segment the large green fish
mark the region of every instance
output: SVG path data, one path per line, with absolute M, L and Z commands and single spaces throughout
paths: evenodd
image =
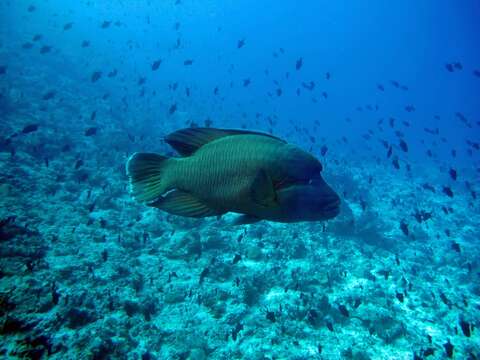
M 182 157 L 170 158 L 155 153 L 135 153 L 128 160 L 126 168 L 130 183 L 130 192 L 135 199 L 172 214 L 191 217 L 204 217 L 233 212 L 245 214 L 244 223 L 265 219 L 284 222 L 321 220 L 331 218 L 338 214 L 339 197 L 323 180 L 320 175 L 322 168 L 320 163 L 315 157 L 299 148 L 271 135 L 254 131 L 205 128 L 188 128 L 174 132 L 166 137 L 166 142 L 179 152 Z M 307 211 L 302 211 L 302 201 L 306 201 Z

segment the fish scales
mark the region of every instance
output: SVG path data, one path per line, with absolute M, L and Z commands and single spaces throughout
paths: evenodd
M 250 187 L 259 167 L 272 168 L 271 159 L 275 159 L 275 153 L 280 143 L 274 139 L 259 137 L 255 135 L 237 135 L 233 137 L 227 137 L 216 140 L 200 148 L 190 157 L 178 159 L 173 169 L 174 175 L 172 180 L 179 190 L 183 190 L 214 203 L 221 208 L 242 206 L 245 202 L 245 197 L 249 196 Z M 281 180 L 274 177 L 271 173 L 272 180 Z

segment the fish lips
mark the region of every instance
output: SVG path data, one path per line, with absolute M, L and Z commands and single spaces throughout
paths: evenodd
M 340 212 L 340 198 L 334 190 L 325 182 L 321 176 L 317 176 L 304 184 L 296 184 L 277 190 L 277 197 L 280 207 L 285 208 L 291 220 L 302 221 L 328 220 L 336 217 Z
M 339 215 L 340 211 L 340 207 L 341 203 L 340 199 L 336 193 L 334 198 L 333 197 L 324 203 L 324 205 L 322 209 L 322 213 L 325 220 L 332 219 Z

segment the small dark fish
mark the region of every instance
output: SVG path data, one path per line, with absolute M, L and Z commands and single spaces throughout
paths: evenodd
M 448 358 L 452 358 L 453 356 L 454 347 L 451 343 L 449 339 L 448 339 L 446 343 L 444 344 L 443 345 Z
M 461 328 L 464 335 L 464 336 L 469 337 L 471 336 L 471 325 L 467 322 L 461 319 L 459 320 L 459 324 Z
M 87 136 L 91 136 L 96 135 L 98 129 L 96 128 L 98 127 L 91 127 L 86 129 L 84 135 Z
M 245 87 L 249 86 L 251 82 L 249 78 L 248 79 L 244 79 L 243 82 L 243 86 Z
M 398 157 L 395 156 L 392 161 L 392 163 L 395 169 L 398 169 L 396 170 L 400 169 L 400 166 Z
M 338 309 L 343 316 L 348 317 L 349 317 L 349 312 L 347 308 L 343 304 L 338 306 Z
M 405 110 L 408 112 L 414 112 L 416 110 L 414 106 L 412 105 L 407 105 L 406 107 L 405 105 Z
M 84 40 L 83 40 L 81 44 L 81 47 L 84 48 L 89 47 L 90 45 L 90 41 Z
M 447 196 L 452 198 L 454 196 L 453 192 L 450 187 L 446 186 L 443 186 L 442 190 L 444 194 L 448 195 Z
M 91 82 L 95 82 L 99 80 L 102 76 L 102 72 L 100 71 L 96 71 L 92 73 L 91 78 Z
M 353 306 L 356 310 L 362 303 L 362 302 L 360 298 L 356 298 Z
M 391 80 L 390 82 L 394 87 L 399 88 L 400 86 L 399 82 L 395 80 Z
M 390 146 L 387 153 L 387 158 L 390 158 L 392 154 L 393 150 L 392 146 Z
M 94 110 L 91 114 L 90 119 L 91 121 L 95 120 L 96 116 L 96 110 Z
M 326 80 L 330 80 L 331 76 L 332 75 L 328 72 L 325 74 Z
M 377 89 L 383 92 L 385 91 L 385 89 L 383 85 L 381 84 L 377 84 Z
M 193 64 L 193 60 L 192 59 L 188 59 L 186 60 L 185 60 L 183 64 L 185 65 L 183 66 L 188 66 Z
M 151 67 L 152 71 L 156 71 L 159 67 L 161 65 L 162 61 L 163 60 L 159 59 L 155 61 L 154 61 Z
M 278 97 L 282 95 L 282 88 L 281 90 L 280 88 L 276 90 L 276 94 Z
M 266 314 L 266 319 L 274 323 L 275 321 L 276 323 L 276 317 L 274 312 L 272 311 L 268 311 L 267 309 Z
M 439 133 L 439 128 L 430 129 L 428 128 L 424 128 L 424 131 L 430 134 L 434 135 L 438 135 Z
M 296 64 L 295 66 L 296 70 L 300 70 L 303 64 L 303 60 L 304 59 L 300 58 L 298 60 L 297 58 Z
M 49 53 L 52 49 L 52 47 L 50 46 L 45 45 L 41 47 L 40 50 L 40 54 L 44 54 Z
M 55 97 L 56 93 L 56 91 L 55 90 L 51 90 L 49 91 L 42 96 L 42 99 L 46 101 L 47 100 L 49 100 Z
M 383 269 L 383 270 L 378 271 L 378 274 L 384 276 L 384 279 L 387 280 L 389 279 L 390 274 L 390 270 Z
M 473 75 L 480 78 L 480 70 L 474 70 L 473 73 Z
M 70 23 L 65 24 L 63 28 L 64 31 L 70 30 L 72 28 L 73 24 L 73 22 L 68 22 Z
M 405 236 L 408 236 L 409 234 L 408 224 L 403 220 L 402 220 L 399 227 L 401 231 L 402 231 Z
M 426 349 L 423 352 L 423 356 L 425 357 L 434 355 L 435 349 L 431 347 Z
M 30 49 L 35 45 L 31 44 L 33 43 L 27 42 L 23 44 L 22 47 L 24 49 Z
M 237 254 L 235 254 L 234 258 L 232 263 L 235 264 L 239 262 L 242 258 L 241 255 Z
M 101 25 L 102 30 L 103 29 L 107 29 L 106 28 L 110 27 L 111 23 L 111 21 L 103 21 Z
M 28 12 L 34 12 L 36 9 L 37 8 L 33 5 L 29 5 L 28 10 L 27 8 Z
M 144 77 L 140 77 L 137 83 L 137 85 L 140 85 L 138 86 L 145 84 L 146 80 L 146 78 Z
M 332 322 L 328 320 L 326 321 L 326 325 L 329 331 L 333 332 L 334 331 Z
M 237 337 L 239 332 L 244 329 L 244 326 L 240 323 L 238 323 L 232 331 L 232 340 L 235 341 L 236 341 Z
M 84 161 L 81 159 L 80 159 L 76 161 L 75 166 L 74 165 L 75 170 L 77 170 L 84 165 Z
M 449 171 L 449 174 L 451 178 L 455 181 L 457 180 L 457 171 L 455 169 L 451 168 Z
M 23 134 L 26 134 L 37 131 L 39 127 L 39 125 L 37 124 L 29 124 L 24 127 L 22 131 Z
M 174 105 L 171 105 L 168 112 L 169 112 L 169 115 L 171 115 L 175 113 L 177 109 L 177 105 L 176 104 L 172 104 Z
M 115 77 L 117 74 L 118 73 L 116 69 L 112 70 L 111 72 L 109 72 L 107 76 L 110 78 Z
M 325 156 L 328 150 L 328 147 L 325 145 L 323 145 L 320 150 L 322 156 Z
M 302 82 L 302 86 L 307 89 L 311 91 L 315 88 L 315 83 L 314 81 L 310 81 L 309 83 Z
M 207 267 L 203 269 L 200 275 L 199 280 L 199 284 L 202 284 L 205 278 L 209 273 L 210 271 L 208 267 Z
M 453 65 L 455 69 L 459 70 L 463 70 L 463 65 L 459 62 L 455 62 Z
M 452 241 L 451 245 L 451 249 L 458 253 L 462 252 L 461 251 L 460 245 L 457 242 L 453 241 Z
M 452 307 L 452 305 L 450 301 L 443 292 L 440 292 L 440 298 L 444 304 L 448 306 L 450 310 Z
M 190 97 L 190 92 L 191 94 L 190 90 L 191 89 L 187 87 L 185 90 L 187 98 L 188 97 Z
M 32 39 L 32 41 L 36 42 L 42 39 L 43 36 L 40 34 L 36 34 Z
M 400 139 L 400 141 L 399 145 L 401 149 L 405 152 L 408 152 L 408 146 L 406 142 L 402 139 Z
M 447 71 L 452 72 L 454 71 L 454 67 L 453 64 L 448 63 L 446 64 L 445 65 L 445 69 L 446 67 Z
M 400 292 L 396 292 L 396 295 L 395 295 L 398 300 L 402 303 L 404 302 L 404 294 Z
M 237 47 L 238 49 L 242 48 L 245 44 L 245 39 L 242 39 L 237 42 Z
M 424 222 L 432 218 L 432 212 L 428 212 L 424 210 L 421 210 L 420 213 L 421 218 L 423 222 Z

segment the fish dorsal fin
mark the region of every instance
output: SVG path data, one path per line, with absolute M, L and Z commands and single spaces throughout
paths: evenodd
M 202 146 L 210 142 L 223 137 L 235 135 L 244 135 L 249 134 L 269 137 L 285 143 L 285 141 L 267 133 L 246 130 L 238 129 L 228 129 L 206 128 L 186 128 L 174 132 L 168 135 L 165 140 L 168 144 L 174 148 L 177 152 L 183 156 L 187 156 L 191 155 Z
M 173 190 L 166 194 L 166 195 L 159 198 L 154 202 L 149 204 L 150 206 L 158 208 L 171 214 L 189 217 L 204 217 L 218 215 L 222 213 L 210 208 L 201 201 L 189 193 L 178 190 Z
M 252 200 L 256 203 L 265 207 L 270 207 L 275 205 L 276 201 L 276 195 L 272 180 L 264 169 L 260 169 L 253 181 L 250 189 L 250 193 Z

